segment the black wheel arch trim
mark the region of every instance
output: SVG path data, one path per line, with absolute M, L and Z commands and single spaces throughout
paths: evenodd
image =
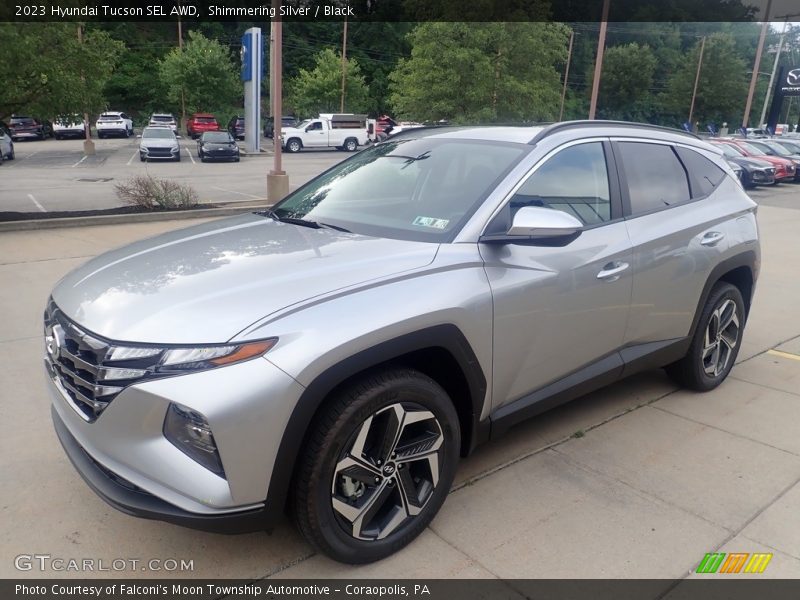
M 487 381 L 479 362 L 467 339 L 457 326 L 450 324 L 443 324 L 415 331 L 381 343 L 350 356 L 324 371 L 305 389 L 291 415 L 284 431 L 274 464 L 265 505 L 270 512 L 283 514 L 287 502 L 296 462 L 313 419 L 326 398 L 335 388 L 354 376 L 412 353 L 433 348 L 441 348 L 449 352 L 456 361 L 464 376 L 469 390 L 472 414 L 470 431 L 462 432 L 462 437 L 469 436 L 468 452 L 489 438 L 489 422 L 480 420 L 487 389 Z

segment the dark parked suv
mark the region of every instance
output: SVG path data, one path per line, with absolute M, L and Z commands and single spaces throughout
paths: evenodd
M 32 139 L 43 140 L 48 136 L 53 136 L 52 124 L 48 121 L 26 116 L 19 116 L 15 115 L 10 118 L 8 125 L 13 141 L 25 139 Z
M 639 371 L 663 367 L 680 384 L 702 393 L 723 383 L 739 353 L 761 260 L 755 206 L 717 149 L 690 134 L 646 125 L 592 121 L 531 127 L 419 128 L 406 130 L 335 165 L 269 209 L 170 232 L 97 257 L 66 276 L 56 285 L 44 314 L 45 358 L 55 429 L 69 457 L 94 491 L 127 513 L 215 531 L 266 530 L 287 508 L 313 547 L 343 562 L 374 562 L 404 547 L 426 528 L 448 496 L 459 459 L 522 420 Z M 500 508 L 480 516 L 482 528 L 507 518 Z M 68 499 L 53 493 L 54 513 Z
M 243 140 L 245 136 L 245 121 L 244 117 L 240 116 L 236 116 L 231 118 L 228 124 L 227 129 L 230 133 L 235 139 Z

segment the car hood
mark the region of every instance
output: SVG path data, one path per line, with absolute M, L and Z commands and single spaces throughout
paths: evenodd
M 118 341 L 149 343 L 210 343 L 227 341 L 252 323 L 278 310 L 320 295 L 425 266 L 433 262 L 438 244 L 384 239 L 276 222 L 260 215 L 249 214 L 205 224 L 143 240 L 96 257 L 63 278 L 53 291 L 53 299 L 65 315 L 90 332 Z
M 141 144 L 147 147 L 162 148 L 170 148 L 178 146 L 177 140 L 166 138 L 141 138 Z
M 751 168 L 760 168 L 758 169 L 769 168 L 774 166 L 769 162 L 753 158 L 745 158 L 747 157 L 735 158 L 732 157 L 728 159 L 729 161 L 744 167 Z

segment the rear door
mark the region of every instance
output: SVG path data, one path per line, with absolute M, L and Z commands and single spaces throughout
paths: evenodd
M 618 139 L 614 143 L 614 150 L 620 169 L 622 195 L 628 232 L 633 246 L 633 289 L 625 345 L 631 345 L 676 339 L 688 335 L 703 288 L 711 271 L 728 249 L 726 216 L 717 202 L 710 200 L 717 187 L 725 181 L 734 186 L 724 172 L 699 150 L 677 144 L 650 141 Z
M 631 271 L 632 251 L 622 214 L 617 175 L 609 142 L 601 139 L 565 145 L 544 158 L 523 181 L 500 213 L 487 228 L 487 233 L 506 232 L 516 210 L 524 206 L 541 206 L 566 212 L 582 221 L 585 227 L 577 238 L 551 243 L 480 244 L 480 249 L 493 296 L 494 310 L 493 359 L 493 387 L 494 409 L 518 400 L 545 386 L 598 361 L 600 369 L 617 368 L 620 364 L 615 352 L 623 342 L 632 285 Z

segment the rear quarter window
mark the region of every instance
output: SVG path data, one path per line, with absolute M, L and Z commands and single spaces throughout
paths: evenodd
M 619 142 L 619 147 L 628 187 L 631 215 L 635 216 L 689 201 L 691 197 L 686 170 L 678 158 L 672 145 L 643 142 Z
M 698 152 L 682 147 L 677 147 L 676 150 L 681 160 L 689 175 L 692 198 L 698 198 L 706 196 L 710 194 L 721 184 L 725 177 L 725 172 L 710 160 Z

